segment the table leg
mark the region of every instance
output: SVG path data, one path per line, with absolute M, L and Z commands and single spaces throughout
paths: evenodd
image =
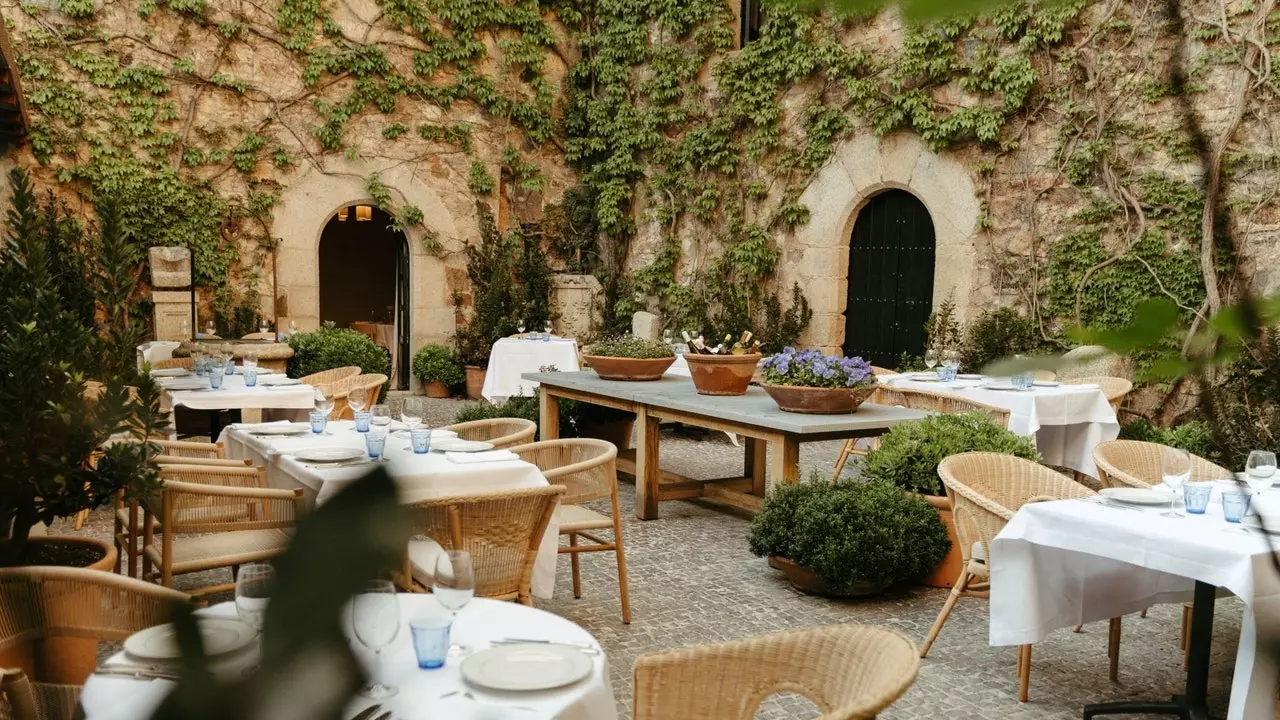
M 551 393 L 547 388 L 543 388 L 540 394 L 539 440 L 559 439 L 559 398 Z
M 766 453 L 767 443 L 763 440 L 747 437 L 745 447 L 744 470 L 744 476 L 752 478 L 752 494 L 761 497 L 765 496 L 766 488 Z
M 1124 701 L 1086 705 L 1082 714 L 1085 720 L 1101 715 L 1128 714 L 1148 714 L 1173 715 L 1186 720 L 1208 720 L 1207 695 L 1210 654 L 1216 587 L 1198 580 L 1195 584 L 1188 668 L 1184 695 L 1175 697 L 1169 702 L 1145 701 Z
M 773 442 L 773 455 L 770 459 L 770 473 L 776 483 L 794 483 L 798 480 L 799 472 L 798 466 L 799 460 L 799 442 L 792 436 L 782 436 L 781 438 Z
M 659 467 L 659 420 L 649 415 L 646 408 L 642 407 L 637 413 L 637 421 L 640 431 L 639 443 L 636 451 L 635 470 L 636 483 L 635 506 L 637 518 L 647 520 L 658 518 L 660 468 Z

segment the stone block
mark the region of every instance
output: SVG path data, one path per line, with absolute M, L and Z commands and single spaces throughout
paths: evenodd
M 631 328 L 632 334 L 638 338 L 648 340 L 658 339 L 661 335 L 662 321 L 660 317 L 654 314 L 644 311 L 640 311 L 633 314 Z
M 808 279 L 802 287 L 811 308 L 815 314 L 831 313 L 840 313 L 846 306 L 848 294 L 848 281 L 842 278 L 832 277 L 817 277 Z
M 849 248 L 847 244 L 835 247 L 814 247 L 806 248 L 802 253 L 800 262 L 802 266 L 804 275 L 808 277 L 845 277 L 848 271 L 849 261 Z
M 553 328 L 558 334 L 569 337 L 580 337 L 590 334 L 593 328 L 599 326 L 599 310 L 602 306 L 604 293 L 598 279 L 590 275 L 578 275 L 558 274 L 552 276 L 551 312 L 560 316 Z
M 152 287 L 161 288 L 191 287 L 190 265 L 191 259 L 190 251 L 186 248 L 178 247 L 158 247 L 149 248 L 149 260 L 151 283 Z
M 840 313 L 815 313 L 810 323 L 802 335 L 799 343 L 801 347 L 832 348 L 839 347 L 844 342 L 845 316 Z M 778 350 L 771 347 L 770 351 Z
M 153 321 L 157 340 L 186 340 L 191 338 L 191 292 L 175 291 L 152 291 Z

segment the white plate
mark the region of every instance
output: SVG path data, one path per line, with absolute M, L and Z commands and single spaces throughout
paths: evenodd
M 1034 381 L 1033 385 L 1037 387 L 1058 387 L 1062 385 L 1062 383 L 1057 381 L 1045 380 L 1038 380 Z
M 464 440 L 456 438 L 446 438 L 436 439 L 433 435 L 431 446 L 431 450 L 436 450 L 450 452 L 476 452 L 485 451 L 493 449 L 493 444 L 488 442 Z
M 576 648 L 545 644 L 513 644 L 498 646 L 472 654 L 462 662 L 460 670 L 464 680 L 476 686 L 493 690 L 514 691 L 534 691 L 562 687 L 587 677 L 593 669 L 593 660 Z
M 301 380 L 296 378 L 290 378 L 280 375 L 272 375 L 258 379 L 258 384 L 266 386 L 276 386 L 297 385 L 301 384 Z
M 164 384 L 163 386 L 164 390 L 173 391 L 206 390 L 211 388 L 210 382 L 206 379 L 200 378 L 194 378 L 189 380 L 179 380 Z
M 244 623 L 237 620 L 222 618 L 199 618 L 197 622 L 203 638 L 205 655 L 210 656 L 224 655 L 241 649 L 252 643 L 255 638 L 255 631 Z M 130 655 L 140 659 L 153 660 L 172 660 L 180 657 L 175 626 L 171 623 L 145 629 L 130 636 L 124 642 L 124 649 Z
M 300 461 L 316 463 L 338 463 L 351 461 L 365 457 L 365 451 L 353 448 L 321 448 L 317 447 L 300 450 L 293 454 Z
M 247 428 L 248 432 L 255 435 L 293 435 L 312 432 L 309 423 L 281 423 Z
M 1126 504 L 1154 506 L 1168 506 L 1172 498 L 1171 493 L 1153 489 L 1123 487 L 1121 488 L 1105 488 L 1099 491 L 1100 495 L 1109 500 Z
M 986 376 L 979 374 L 958 374 L 956 379 L 965 380 L 980 380 L 985 379 Z
M 909 378 L 911 381 L 922 382 L 941 382 L 940 378 L 935 374 L 929 374 L 927 375 L 923 375 L 913 376 Z
M 982 387 L 983 389 L 999 391 L 1016 391 L 1020 392 L 1024 390 L 1009 383 L 990 383 Z
M 176 367 L 174 368 L 168 368 L 153 370 L 150 373 L 152 377 L 160 378 L 171 377 L 184 377 L 192 374 L 192 371 L 185 368 Z
M 278 374 L 276 370 L 261 367 L 257 367 L 257 372 L 260 377 L 266 375 L 271 375 Z M 236 366 L 234 373 L 238 375 L 243 375 L 245 368 L 242 366 Z

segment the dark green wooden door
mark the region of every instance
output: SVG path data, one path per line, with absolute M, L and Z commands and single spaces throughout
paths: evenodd
M 846 355 L 859 356 L 877 366 L 894 368 L 902 354 L 921 355 L 925 346 L 924 325 L 931 311 L 935 257 L 934 229 L 927 208 L 913 195 L 903 190 L 889 190 L 872 198 L 858 215 L 850 241 L 848 299 L 844 351 Z

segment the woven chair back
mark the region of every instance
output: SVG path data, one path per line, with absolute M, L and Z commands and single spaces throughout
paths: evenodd
M 154 439 L 150 442 L 158 447 L 162 456 L 213 459 L 225 457 L 224 448 L 221 444 L 189 441 L 177 441 Z
M 154 370 L 178 368 L 188 369 L 189 370 L 193 368 L 193 359 L 190 357 L 173 358 L 155 361 L 151 363 L 151 369 Z
M 616 446 L 605 440 L 581 438 L 543 441 L 511 448 L 512 452 L 538 467 L 550 483 L 564 486 L 566 491 L 560 502 L 566 504 L 575 504 L 612 496 L 617 491 Z
M 302 383 L 310 385 L 314 387 L 327 386 L 342 380 L 355 377 L 361 374 L 361 369 L 357 366 L 345 366 L 318 372 L 299 378 Z
M 1090 376 L 1071 380 L 1071 384 L 1093 384 L 1097 385 L 1113 409 L 1118 412 L 1125 398 L 1133 390 L 1133 383 L 1125 378 L 1106 376 Z
M 1010 410 L 959 396 L 924 390 L 882 386 L 876 389 L 877 404 L 900 406 L 917 410 L 941 413 L 960 413 L 977 412 L 985 414 L 1002 427 L 1008 427 Z
M 165 480 L 162 487 L 159 513 L 166 537 L 189 533 L 217 533 L 247 530 L 285 529 L 292 527 L 301 514 L 301 491 L 262 488 L 257 486 L 221 485 Z M 218 472 L 235 468 L 216 468 Z
M 524 418 L 494 418 L 465 422 L 447 426 L 443 429 L 455 431 L 460 439 L 489 442 L 497 449 L 526 444 L 532 441 L 537 431 L 537 424 Z
M 1162 456 L 1166 446 L 1155 443 L 1127 440 L 1114 440 L 1100 443 L 1094 449 L 1093 455 L 1099 474 L 1099 479 L 1104 487 L 1117 487 L 1126 486 L 1144 488 L 1161 485 L 1163 481 Z M 1191 453 L 1191 481 L 1208 481 L 1234 478 L 1233 472 Z
M 509 599 L 529 594 L 535 558 L 563 488 L 554 485 L 544 487 L 435 499 L 409 505 L 414 530 L 436 541 L 444 550 L 467 550 L 471 555 L 476 578 L 475 594 L 479 596 Z M 432 573 L 435 568 L 424 568 Z

